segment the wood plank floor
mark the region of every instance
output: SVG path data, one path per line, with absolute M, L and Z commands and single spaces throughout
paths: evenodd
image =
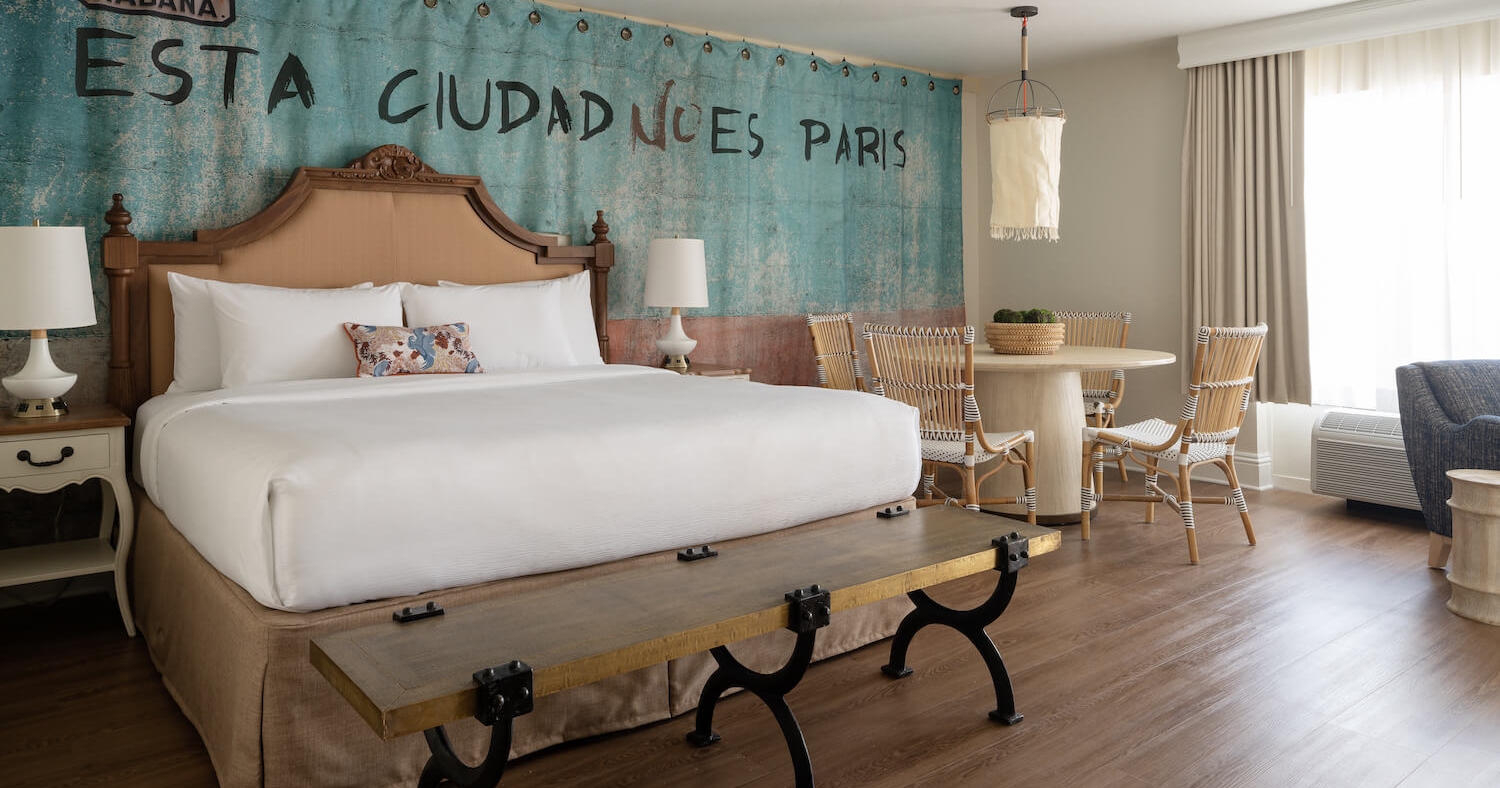
M 881 643 L 815 666 L 789 700 L 803 724 L 820 786 L 1053 786 L 1081 788 L 1335 786 L 1357 788 L 1500 787 L 1500 631 L 1448 613 L 1445 575 L 1425 568 L 1426 532 L 1414 521 L 1377 512 L 1349 512 L 1339 500 L 1275 491 L 1249 495 L 1260 545 L 1249 547 L 1231 507 L 1200 507 L 1201 567 L 1188 566 L 1180 520 L 1162 510 L 1155 525 L 1142 524 L 1140 504 L 1109 503 L 1095 521 L 1093 541 L 1082 544 L 1075 527 L 1065 527 L 1063 547 L 1025 569 L 1011 610 L 990 629 L 1010 669 L 1025 722 L 1009 729 L 986 720 L 993 701 L 981 661 L 959 634 L 936 628 L 919 633 L 909 656 L 915 675 L 895 682 L 878 673 L 888 654 Z M 160 684 L 141 640 L 124 638 L 112 601 L 99 595 L 0 614 L 0 786 L 213 786 L 214 777 L 197 737 Z M 756 699 L 737 694 L 721 703 L 716 724 L 724 742 L 702 751 L 683 744 L 691 719 L 678 719 L 533 755 L 514 763 L 502 784 L 514 788 L 560 786 L 786 786 L 791 764 L 769 712 Z M 940 588 L 937 597 L 954 604 L 983 598 L 993 581 L 982 576 Z

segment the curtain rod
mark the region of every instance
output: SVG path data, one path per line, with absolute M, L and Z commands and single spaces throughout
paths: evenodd
M 847 62 L 852 65 L 901 69 L 949 80 L 962 80 L 962 76 L 908 65 L 832 51 L 826 51 L 808 47 L 748 37 L 730 32 L 703 30 L 703 35 L 710 35 L 728 41 L 740 41 L 763 47 L 786 50 L 790 52 L 808 52 L 831 63 Z M 693 32 L 699 29 L 652 18 L 626 15 L 619 12 L 557 2 L 553 0 L 533 0 L 537 4 L 564 11 L 583 12 L 667 28 L 684 32 Z

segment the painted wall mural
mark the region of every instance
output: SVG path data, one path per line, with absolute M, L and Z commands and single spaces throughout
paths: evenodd
M 500 207 L 526 227 L 586 239 L 595 208 L 604 210 L 619 248 L 611 283 L 611 334 L 617 360 L 651 363 L 664 312 L 642 306 L 646 247 L 653 236 L 703 237 L 709 262 L 710 308 L 687 312 L 687 331 L 701 340 L 695 360 L 757 365 L 756 380 L 810 383 L 813 369 L 801 316 L 806 312 L 853 310 L 861 318 L 947 323 L 962 316 L 959 83 L 899 69 L 830 63 L 810 55 L 542 5 L 412 0 L 8 0 L 0 13 L 0 224 L 83 224 L 96 241 L 111 192 L 124 192 L 140 237 L 183 237 L 185 228 L 224 226 L 242 220 L 273 198 L 297 165 L 337 166 L 381 143 L 405 144 L 441 171 L 482 175 Z M 82 340 L 102 380 L 107 312 L 99 274 L 100 325 L 58 334 Z M 20 365 L 25 350 L 11 335 L 0 363 L 7 371 Z

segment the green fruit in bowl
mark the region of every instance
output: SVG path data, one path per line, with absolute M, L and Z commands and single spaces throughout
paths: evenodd
M 1000 309 L 994 313 L 992 322 L 1016 324 L 1022 323 L 1035 324 L 1043 324 L 1060 322 L 1052 311 L 1046 309 L 1035 308 L 1022 311 L 1007 309 Z

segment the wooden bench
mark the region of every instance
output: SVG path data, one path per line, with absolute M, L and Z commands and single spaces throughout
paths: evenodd
M 914 634 L 927 624 L 943 624 L 964 633 L 983 655 L 993 682 L 998 706 L 989 716 L 1008 725 L 1018 722 L 1011 685 L 1001 657 L 983 628 L 1005 611 L 1027 558 L 1057 549 L 1061 538 L 1054 530 L 951 507 L 934 507 L 726 549 L 721 554 L 666 566 L 642 567 L 447 611 L 407 610 L 411 622 L 378 624 L 313 640 L 310 660 L 378 735 L 387 740 L 422 731 L 433 753 L 417 785 L 495 786 L 510 755 L 511 722 L 549 694 L 709 649 L 719 665 L 703 689 L 691 742 L 701 747 L 719 741 L 711 726 L 715 702 L 729 688 L 744 687 L 770 706 L 790 748 L 798 788 L 813 786 L 811 762 L 799 727 L 785 699 L 809 666 L 816 632 L 840 611 L 906 593 L 916 605 L 893 636 L 891 661 L 881 670 L 896 679 L 909 674 L 905 654 Z M 771 673 L 757 673 L 737 662 L 724 645 L 783 627 L 799 633 L 787 665 Z M 989 600 L 969 611 L 957 611 L 936 604 L 922 588 L 991 570 L 1000 574 Z M 467 766 L 453 753 L 442 725 L 472 716 L 492 728 L 488 754 L 479 766 Z

